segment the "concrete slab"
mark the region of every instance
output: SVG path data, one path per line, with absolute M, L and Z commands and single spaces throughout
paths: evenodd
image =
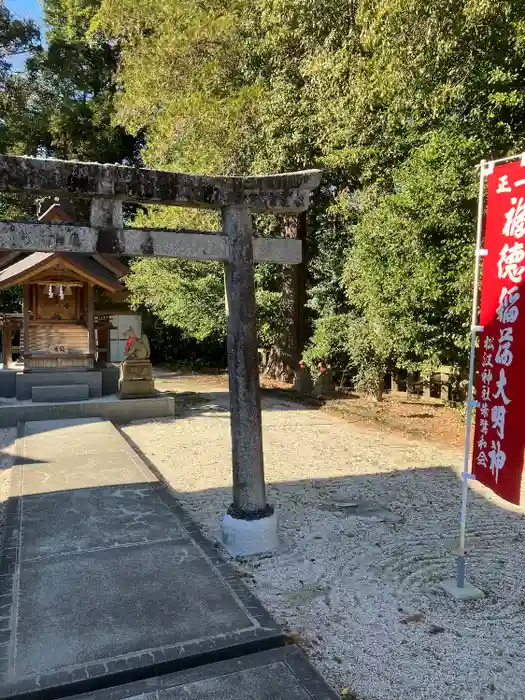
M 13 674 L 20 677 L 51 672 L 57 668 L 77 666 L 167 646 L 176 639 L 178 644 L 215 637 L 251 627 L 251 622 L 246 612 L 239 607 L 227 588 L 212 576 L 207 562 L 189 541 L 180 543 L 169 541 L 133 547 L 114 547 L 101 551 L 87 552 L 75 557 L 50 557 L 43 561 L 22 563 L 20 572 L 16 659 Z
M 168 665 L 171 671 L 249 650 L 282 643 L 280 629 L 178 505 L 164 486 L 159 483 L 113 426 L 104 420 L 26 423 L 17 442 L 18 459 L 13 471 L 12 492 L 8 507 L 4 556 L 0 570 L 0 605 L 5 614 L 0 631 L 0 644 L 4 644 L 4 656 L 0 655 L 0 698 L 17 697 L 47 691 L 50 697 L 78 692 L 77 683 L 115 683 L 157 673 Z M 62 447 L 69 440 L 75 444 L 76 454 Z M 95 442 L 100 451 L 91 451 Z
M 455 579 L 449 579 L 451 580 L 446 580 L 440 583 L 440 588 L 455 599 L 465 601 L 467 600 L 480 599 L 484 597 L 484 593 L 480 589 L 465 581 L 464 586 L 460 588 L 458 587 Z
M 16 395 L 17 399 L 22 400 L 30 399 L 32 395 L 32 391 L 33 387 L 66 385 L 77 384 L 87 384 L 89 387 L 89 394 L 91 398 L 102 397 L 102 374 L 100 370 L 94 370 L 92 371 L 52 371 L 30 372 L 18 372 L 16 376 Z
M 160 542 L 180 538 L 187 540 L 187 536 L 169 509 L 147 483 L 90 489 L 77 489 L 70 492 L 48 493 L 28 499 L 24 506 L 24 521 L 21 536 L 21 556 L 26 560 L 96 549 L 107 549 L 124 545 Z M 46 519 L 42 520 L 42 513 L 46 513 Z
M 32 389 L 32 400 L 35 402 L 55 402 L 78 401 L 88 400 L 90 396 L 88 384 L 71 384 L 67 385 L 34 386 Z
M 336 700 L 339 696 L 333 692 L 313 669 L 297 646 L 288 646 L 180 672 L 148 679 L 117 687 L 103 689 L 93 692 L 76 696 L 76 700 L 157 700 L 249 700 Z
M 127 459 L 126 453 L 122 450 L 113 449 L 105 452 L 69 455 L 63 453 L 58 455 L 54 461 L 40 462 L 37 457 L 27 456 L 38 452 L 24 450 L 25 469 L 23 473 L 22 481 L 25 495 L 52 493 L 59 491 L 68 491 L 82 489 L 95 489 L 101 486 L 122 485 L 130 485 L 147 482 L 147 478 L 138 472 L 132 461 Z
M 16 426 L 21 421 L 36 421 L 74 419 L 81 419 L 87 417 L 99 417 L 117 423 L 123 423 L 138 420 L 161 417 L 173 417 L 175 413 L 175 400 L 172 396 L 160 395 L 153 398 L 148 398 L 121 400 L 115 397 L 104 397 L 87 401 L 60 403 L 43 403 L 19 402 L 0 405 L 0 428 Z

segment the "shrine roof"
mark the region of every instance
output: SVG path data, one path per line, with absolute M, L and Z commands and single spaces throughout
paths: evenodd
M 88 256 L 80 254 L 34 253 L 12 264 L 0 271 L 0 289 L 7 288 L 18 284 L 30 282 L 38 274 L 54 266 L 59 260 L 67 268 L 80 277 L 110 291 L 120 291 L 124 288 L 116 274 L 106 266 L 100 264 Z
M 25 254 L 17 251 L 0 251 L 0 270 L 15 262 L 15 261 Z

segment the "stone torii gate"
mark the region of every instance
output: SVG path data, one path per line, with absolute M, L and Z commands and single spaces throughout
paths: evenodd
M 228 333 L 227 338 L 232 440 L 233 501 L 223 521 L 223 542 L 232 554 L 245 555 L 269 551 L 277 547 L 277 516 L 267 502 L 264 474 L 253 261 L 268 261 L 286 265 L 299 264 L 302 258 L 301 240 L 253 237 L 251 212 L 297 214 L 308 209 L 311 193 L 320 184 L 321 172 L 317 170 L 255 177 L 213 177 L 158 171 L 120 166 L 0 155 L 0 192 L 17 193 L 34 196 L 51 195 L 91 201 L 90 226 L 66 224 L 0 221 L 0 250 L 30 252 L 54 252 L 153 257 L 177 257 L 200 260 L 220 260 L 224 262 L 228 313 Z M 125 229 L 121 207 L 125 202 L 220 209 L 222 213 L 222 233 L 215 233 L 184 230 Z

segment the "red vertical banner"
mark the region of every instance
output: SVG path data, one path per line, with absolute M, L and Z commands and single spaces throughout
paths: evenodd
M 484 329 L 480 334 L 477 356 L 477 402 L 472 470 L 477 480 L 489 487 L 499 496 L 515 504 L 520 503 L 520 490 L 525 448 L 525 287 L 525 172 L 525 168 L 519 160 L 498 165 L 487 178 L 488 194 L 484 239 L 484 247 L 487 253 L 483 260 L 480 318 L 479 323 Z

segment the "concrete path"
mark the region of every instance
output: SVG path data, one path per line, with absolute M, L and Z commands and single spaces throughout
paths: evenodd
M 279 628 L 168 493 L 109 422 L 96 419 L 26 422 L 17 441 L 17 460 L 7 518 L 4 556 L 0 577 L 0 697 L 58 697 L 114 685 L 240 655 L 244 652 L 279 646 L 282 638 Z

